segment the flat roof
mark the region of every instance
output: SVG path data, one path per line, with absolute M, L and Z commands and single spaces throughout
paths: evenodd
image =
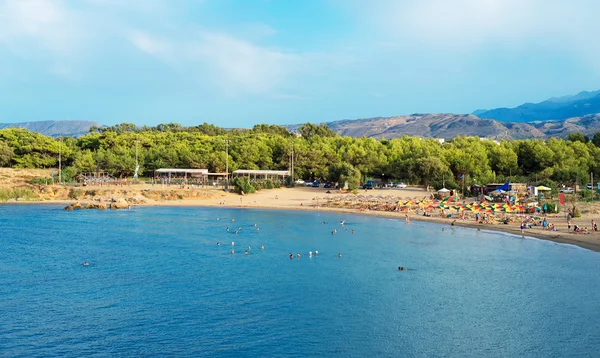
M 161 168 L 154 171 L 157 173 L 180 173 L 199 174 L 204 174 L 208 173 L 208 169 L 200 169 L 180 168 Z
M 241 170 L 237 170 L 233 171 L 233 174 L 250 174 L 275 175 L 279 175 L 283 176 L 286 175 L 290 175 L 290 172 L 287 170 L 247 170 L 239 169 Z

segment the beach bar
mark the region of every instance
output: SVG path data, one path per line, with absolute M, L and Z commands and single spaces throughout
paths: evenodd
M 233 177 L 247 177 L 253 180 L 265 180 L 269 179 L 274 180 L 279 180 L 283 181 L 290 175 L 290 171 L 286 170 L 253 170 L 239 169 L 241 170 L 236 170 L 232 172 Z

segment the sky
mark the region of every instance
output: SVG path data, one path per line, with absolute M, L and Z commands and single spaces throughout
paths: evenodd
M 0 0 L 0 123 L 46 120 L 89 120 L 108 125 L 124 122 L 146 125 L 175 122 L 188 126 L 206 122 L 223 127 L 250 127 L 259 123 L 288 124 L 422 113 L 469 113 L 481 108 L 514 107 L 526 102 L 537 102 L 553 97 L 600 89 L 600 20 L 600 2 L 593 0 L 301 0 Z

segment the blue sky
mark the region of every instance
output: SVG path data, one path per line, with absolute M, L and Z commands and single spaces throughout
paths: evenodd
M 108 124 L 124 122 L 152 125 L 170 122 L 192 125 L 208 122 L 225 127 L 249 127 L 258 123 L 285 124 L 433 112 L 469 113 L 478 108 L 510 107 L 582 91 L 600 89 L 600 49 L 598 45 L 600 2 L 593 0 L 360 0 L 0 0 L 0 123 L 45 120 L 90 120 Z

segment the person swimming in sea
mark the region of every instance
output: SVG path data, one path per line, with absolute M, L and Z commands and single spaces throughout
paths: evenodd
M 399 268 L 398 266 L 398 270 L 402 270 L 400 271 L 404 270 L 408 270 L 404 267 L 400 266 Z
M 309 257 L 312 257 L 313 254 L 312 251 L 309 251 Z
M 227 226 L 226 231 L 227 232 L 229 232 L 229 228 Z
M 89 262 L 87 261 L 86 260 L 83 264 L 83 266 L 89 266 Z
M 238 234 L 238 231 L 236 229 L 235 234 Z
M 232 254 L 234 254 L 234 250 L 232 248 L 231 253 Z
M 297 256 L 298 259 L 299 257 L 300 259 L 301 255 L 298 251 Z
M 233 222 L 236 220 L 233 218 L 230 220 Z
M 456 219 L 455 221 L 454 219 L 451 223 L 451 226 L 455 226 Z
M 220 246 L 220 242 L 217 242 L 217 246 Z
M 264 245 L 261 245 L 260 249 L 263 250 L 264 250 Z
M 318 255 L 318 250 L 316 250 L 315 253 L 315 255 Z
M 235 246 L 235 244 L 232 240 L 231 245 L 231 246 Z
M 255 223 L 252 225 L 255 227 L 258 225 Z
M 292 258 L 294 257 L 292 253 L 290 253 L 289 256 L 290 259 L 294 259 Z
M 248 250 L 246 250 L 244 254 L 247 255 L 248 255 Z
M 340 253 L 338 253 L 338 257 L 341 258 L 342 256 L 342 254 Z
M 250 248 L 252 247 L 248 246 L 248 250 L 252 249 Z
M 340 220 L 340 225 L 343 226 L 345 222 L 343 219 L 341 222 Z
M 353 235 L 355 233 L 354 229 L 352 229 L 351 232 Z

